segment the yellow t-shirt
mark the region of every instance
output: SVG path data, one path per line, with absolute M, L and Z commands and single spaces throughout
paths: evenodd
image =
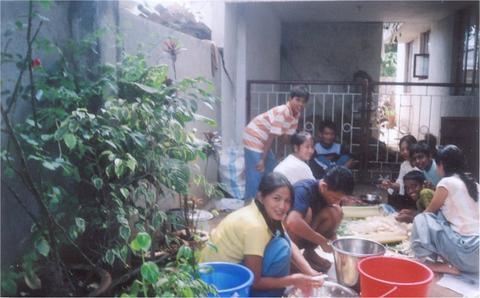
M 239 263 L 243 261 L 245 255 L 254 255 L 263 257 L 264 251 L 268 243 L 272 239 L 272 235 L 262 215 L 253 201 L 251 204 L 236 211 L 230 214 L 222 220 L 218 226 L 210 234 L 209 242 L 217 247 L 217 251 L 209 245 L 206 245 L 201 252 L 200 258 L 202 262 L 221 261 L 226 262 Z

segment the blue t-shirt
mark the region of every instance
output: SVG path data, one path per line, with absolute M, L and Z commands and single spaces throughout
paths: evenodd
M 432 160 L 432 163 L 429 169 L 427 170 L 429 171 L 425 170 L 423 172 L 427 180 L 429 181 L 435 186 L 437 185 L 441 178 L 438 174 L 436 168 L 437 170 L 437 166 L 435 160 Z
M 326 202 L 319 190 L 319 180 L 309 179 L 299 181 L 293 185 L 294 191 L 294 200 L 292 209 L 301 213 L 305 216 L 309 207 L 311 207 L 314 215 L 315 214 L 328 204 Z

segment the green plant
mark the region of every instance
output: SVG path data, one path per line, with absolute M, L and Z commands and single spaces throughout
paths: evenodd
M 33 31 L 32 20 L 40 18 L 31 0 L 27 26 L 26 55 L 18 57 L 3 50 L 2 63 L 17 63 L 18 75 L 14 90 L 1 90 L 7 101 L 0 106 L 5 126 L 1 130 L 9 138 L 2 150 L 2 183 L 34 222 L 31 235 L 33 247 L 24 257 L 19 267 L 13 267 L 2 286 L 4 293 L 13 294 L 17 289 L 12 283 L 23 277 L 27 286 L 34 291 L 46 283 L 57 285 L 58 291 L 42 293 L 63 296 L 85 294 L 74 282 L 71 268 L 76 262 L 87 263 L 94 269 L 101 267 L 120 272 L 112 277 L 114 286 L 135 270 L 136 262 L 129 249 L 129 242 L 137 234 L 147 233 L 151 239 L 150 260 L 155 260 L 155 251 L 162 248 L 168 255 L 164 262 L 176 254 L 181 242 L 171 229 L 172 218 L 160 208 L 159 201 L 168 196 L 183 199 L 189 195 L 189 184 L 193 182 L 205 186 L 210 193 L 214 189 L 199 172 L 195 173 L 188 164 L 199 158 L 205 159 L 204 142 L 196 138 L 194 132 L 186 130 L 187 123 L 197 119 L 213 125 L 213 120 L 197 114 L 199 104 L 210 106 L 215 102 L 211 84 L 201 78 L 173 81 L 167 78 L 168 66 L 148 66 L 143 55 L 124 55 L 116 65 L 79 63 L 87 56 L 91 54 L 104 30 L 95 31 L 79 42 L 70 42 L 63 47 L 55 46 L 48 40 L 36 38 L 44 21 Z M 40 214 L 35 214 L 16 191 L 13 183 L 22 182 L 40 207 Z M 23 122 L 13 123 L 11 115 L 22 98 L 28 100 L 30 112 Z M 58 57 L 54 67 L 46 69 L 34 55 L 40 48 Z M 25 72 L 29 72 L 28 84 L 24 86 Z M 172 268 L 182 265 L 177 262 Z
M 396 75 L 397 59 L 397 45 L 396 43 L 392 43 L 390 44 L 385 44 L 385 53 L 382 59 L 381 66 L 381 75 L 384 76 L 389 77 L 393 77 Z
M 197 265 L 198 253 L 188 246 L 183 245 L 179 248 L 174 261 L 161 268 L 155 262 L 149 261 L 145 261 L 144 255 L 151 249 L 151 237 L 146 233 L 139 233 L 134 240 L 130 243 L 130 247 L 134 253 L 140 254 L 142 258 L 141 273 L 141 280 L 135 280 L 130 288 L 129 292 L 121 295 L 121 297 L 138 297 L 140 294 L 144 297 L 158 296 L 167 297 L 189 297 L 206 296 L 210 293 L 216 294 L 216 289 L 203 282 L 199 277 L 199 270 Z

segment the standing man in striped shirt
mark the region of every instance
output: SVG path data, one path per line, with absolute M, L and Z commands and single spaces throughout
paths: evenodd
M 272 172 L 276 165 L 276 160 L 275 156 L 271 150 L 271 146 L 275 137 L 282 136 L 284 143 L 289 143 L 289 136 L 294 134 L 298 126 L 298 121 L 301 113 L 305 105 L 309 98 L 309 93 L 305 87 L 301 86 L 297 86 L 292 89 L 287 103 L 273 108 L 264 113 L 257 116 L 245 127 L 243 140 L 245 155 L 245 164 L 246 184 L 245 199 L 254 198 L 257 192 L 259 183 L 263 175 Z

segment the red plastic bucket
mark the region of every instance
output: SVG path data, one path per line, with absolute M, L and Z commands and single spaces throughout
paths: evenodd
M 358 269 L 360 273 L 360 281 L 361 297 L 427 297 L 429 285 L 434 275 L 430 269 L 421 263 L 408 259 L 380 256 L 375 256 L 363 259 L 358 264 Z

